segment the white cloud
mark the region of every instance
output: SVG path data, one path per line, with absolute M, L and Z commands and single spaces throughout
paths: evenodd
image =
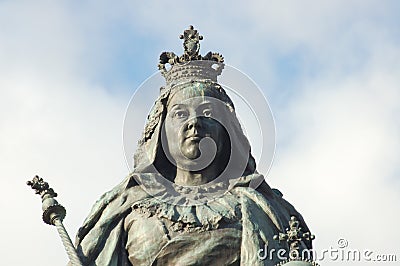
M 286 112 L 281 130 L 289 130 L 293 133 L 286 139 L 291 139 L 290 143 L 280 150 L 278 145 L 278 156 L 270 177 L 278 186 L 286 190 L 288 196 L 304 214 L 317 236 L 316 244 L 317 250 L 336 246 L 336 240 L 340 237 L 345 237 L 349 242 L 350 248 L 367 249 L 394 254 L 398 235 L 394 230 L 398 216 L 396 208 L 400 203 L 398 173 L 399 175 L 400 142 L 398 138 L 400 130 L 397 114 L 400 108 L 396 99 L 400 97 L 398 69 L 393 68 L 400 55 L 400 50 L 390 49 L 390 60 L 384 57 L 386 52 L 377 47 L 374 55 L 381 55 L 386 60 L 375 60 L 375 56 L 363 66 L 363 70 L 343 79 L 321 77 L 317 80 L 305 80 L 298 96 L 289 103 L 290 109 Z M 280 140 L 285 143 L 286 138 Z
M 43 176 L 55 189 L 59 194 L 60 202 L 66 206 L 67 212 L 66 224 L 73 236 L 94 202 L 106 188 L 110 188 L 121 180 L 127 171 L 123 159 L 121 139 L 123 116 L 127 99 L 108 94 L 105 89 L 89 83 L 79 74 L 80 52 L 84 47 L 80 34 L 76 29 L 68 11 L 61 4 L 27 3 L 2 3 L 1 16 L 1 24 L 3 29 L 0 33 L 2 59 L 0 65 L 2 76 L 0 83 L 1 90 L 0 151 L 2 178 L 3 186 L 0 203 L 3 220 L 0 230 L 3 240 L 1 241 L 2 261 L 3 265 L 25 265 L 29 264 L 54 265 L 66 263 L 67 259 L 60 240 L 55 229 L 41 223 L 40 198 L 31 191 L 24 183 L 36 174 Z
M 283 191 L 285 195 L 303 214 L 317 236 L 316 247 L 322 249 L 334 245 L 339 237 L 347 238 L 352 248 L 367 248 L 394 253 L 399 235 L 396 229 L 399 183 L 399 142 L 400 124 L 398 120 L 400 91 L 400 51 L 393 20 L 394 6 L 376 1 L 337 1 L 324 4 L 312 1 L 241 4 L 202 2 L 193 7 L 184 1 L 176 4 L 152 2 L 141 5 L 129 2 L 119 5 L 96 1 L 82 6 L 63 3 L 10 1 L 0 3 L 0 69 L 2 76 L 0 83 L 0 155 L 3 186 L 0 203 L 3 216 L 1 250 L 6 250 L 1 261 L 6 265 L 57 265 L 68 261 L 55 229 L 40 223 L 40 200 L 23 183 L 37 173 L 46 178 L 59 194 L 60 201 L 67 209 L 66 226 L 73 237 L 96 198 L 124 178 L 127 172 L 122 151 L 122 119 L 129 99 L 115 88 L 92 84 L 89 76 L 103 67 L 109 57 L 103 52 L 119 47 L 102 32 L 122 23 L 132 28 L 141 36 L 150 36 L 159 42 L 160 49 L 180 52 L 180 44 L 176 37 L 190 24 L 194 24 L 205 37 L 202 49 L 224 52 L 229 63 L 239 67 L 256 80 L 261 80 L 260 86 L 277 95 L 285 92 L 284 102 L 275 105 L 278 145 L 276 161 L 268 178 L 269 182 Z M 279 92 L 281 81 L 273 63 L 276 56 L 300 53 L 300 74 L 292 91 Z M 85 60 L 89 52 L 99 60 Z M 139 39 L 131 44 L 140 49 Z M 344 264 L 324 262 L 324 265 Z

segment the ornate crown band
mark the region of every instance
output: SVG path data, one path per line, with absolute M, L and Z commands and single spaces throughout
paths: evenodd
M 209 52 L 204 56 L 199 55 L 200 45 L 199 41 L 203 39 L 203 38 L 193 26 L 189 26 L 189 29 L 185 30 L 183 35 L 180 36 L 180 39 L 184 39 L 183 45 L 184 49 L 184 54 L 179 57 L 172 52 L 163 52 L 160 56 L 160 60 L 158 66 L 159 69 L 166 80 L 166 85 L 172 87 L 177 84 L 193 80 L 210 80 L 217 83 L 217 76 L 221 74 L 224 67 L 224 59 L 221 54 Z

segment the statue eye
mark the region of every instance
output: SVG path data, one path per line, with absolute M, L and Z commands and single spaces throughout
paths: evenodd
M 187 111 L 182 110 L 178 110 L 174 113 L 174 117 L 177 118 L 181 118 L 179 119 L 186 118 L 188 115 Z
M 203 115 L 206 117 L 211 117 L 212 116 L 212 112 L 211 109 L 207 109 L 203 110 Z

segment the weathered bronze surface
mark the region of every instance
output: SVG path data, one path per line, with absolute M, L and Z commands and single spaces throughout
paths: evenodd
M 38 176 L 35 176 L 32 180 L 27 182 L 27 185 L 34 189 L 36 194 L 40 195 L 42 199 L 42 207 L 43 213 L 42 217 L 44 222 L 50 225 L 54 225 L 56 227 L 64 246 L 70 260 L 70 264 L 76 266 L 81 266 L 82 264 L 78 255 L 67 232 L 62 223 L 66 215 L 66 211 L 64 207 L 58 203 L 55 197 L 57 197 L 57 193 L 50 187 L 48 183 Z
M 282 261 L 276 256 L 262 260 L 258 255 L 261 248 L 290 250 L 291 243 L 299 251 L 311 248 L 312 237 L 307 234 L 297 238 L 295 242 L 273 240 L 276 234 L 283 240 L 287 237 L 281 234 L 288 228 L 302 228 L 303 232 L 309 231 L 301 215 L 282 196 L 278 190 L 271 189 L 264 180 L 256 189 L 250 186 L 251 181 L 264 178 L 256 170 L 256 166 L 247 140 L 236 117 L 234 105 L 225 91 L 216 81 L 223 68 L 223 56 L 211 52 L 204 56 L 199 55 L 200 41 L 203 37 L 191 26 L 181 37 L 184 41 L 184 54 L 180 57 L 170 52 L 161 53 L 159 68 L 167 81 L 149 116 L 142 138 L 139 142 L 135 157 L 135 170 L 119 185 L 103 195 L 95 204 L 76 237 L 76 245 L 78 253 L 85 265 L 276 265 Z

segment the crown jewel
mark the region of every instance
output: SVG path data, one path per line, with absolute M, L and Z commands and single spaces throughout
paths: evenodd
M 189 29 L 185 30 L 181 36 L 180 34 L 180 39 L 183 39 L 184 54 L 180 56 L 175 55 L 173 52 L 163 52 L 160 56 L 160 60 L 158 66 L 159 69 L 166 80 L 167 86 L 173 87 L 175 85 L 183 82 L 197 80 L 209 80 L 217 82 L 217 76 L 220 75 L 224 66 L 224 59 L 221 54 L 209 52 L 205 56 L 199 55 L 200 46 L 200 42 L 203 38 L 193 26 L 189 26 Z

